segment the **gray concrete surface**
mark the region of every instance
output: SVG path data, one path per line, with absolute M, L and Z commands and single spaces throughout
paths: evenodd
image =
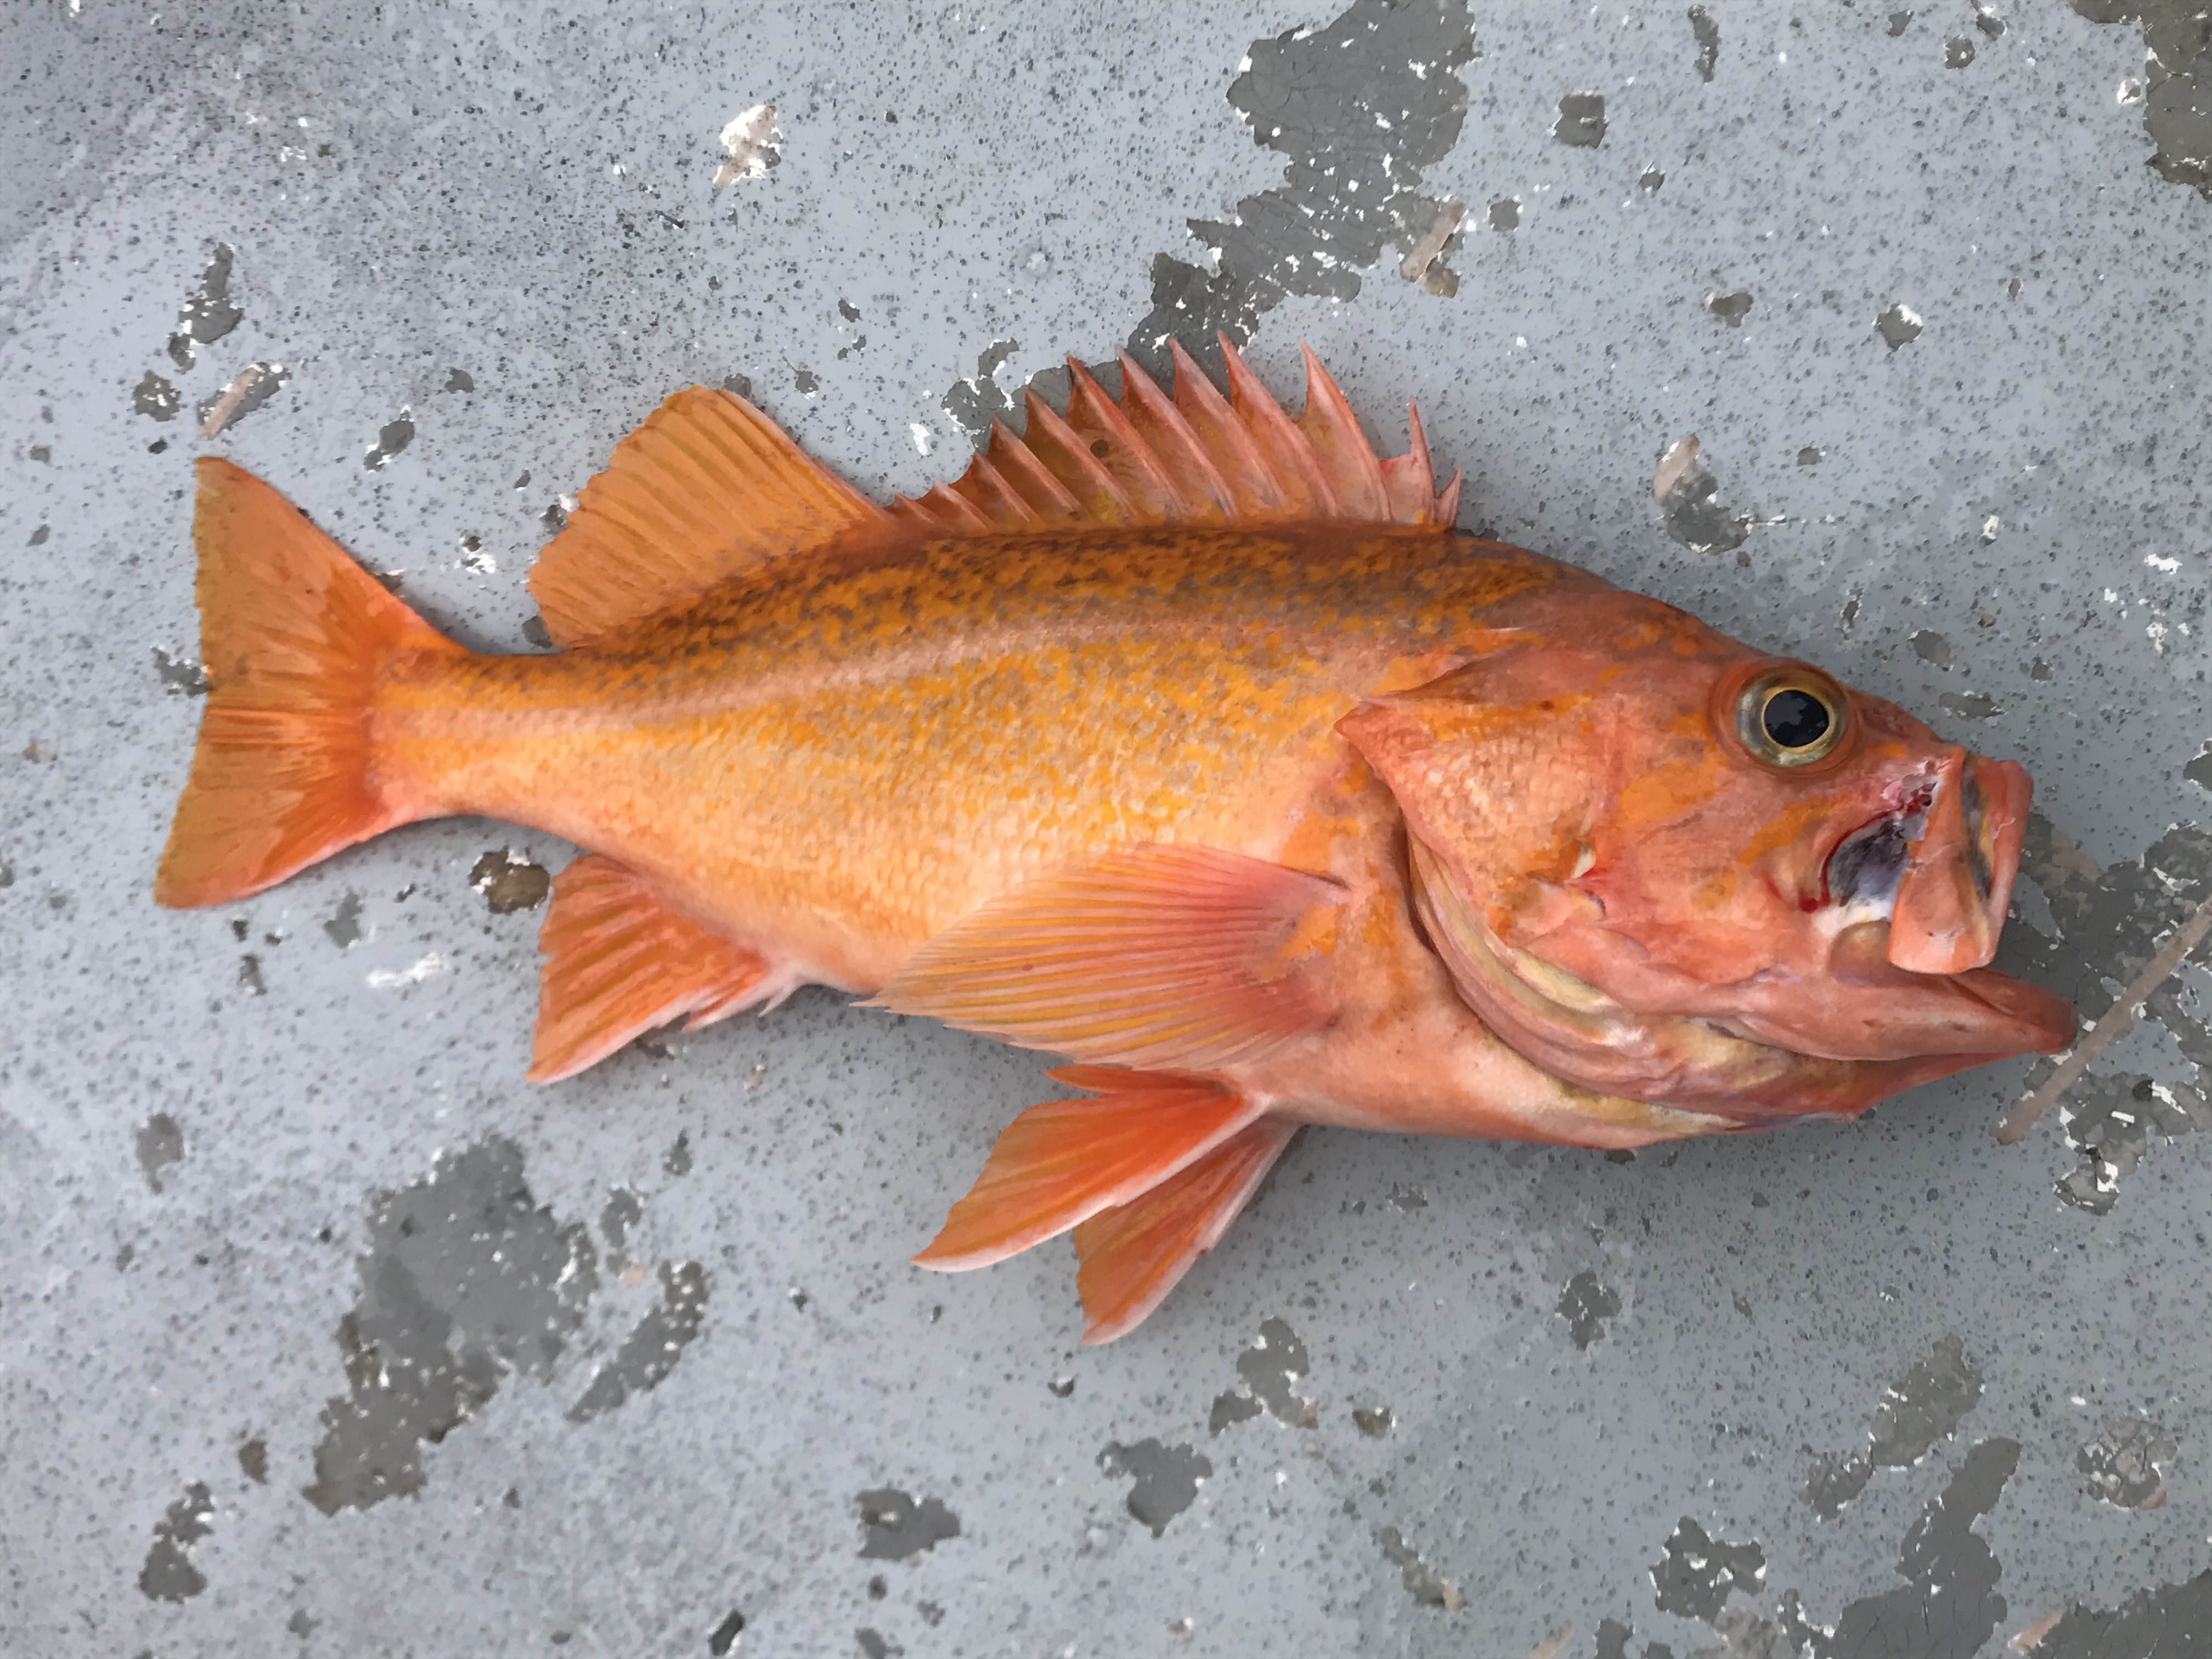
M 544 515 L 671 387 L 730 378 L 865 489 L 914 489 L 958 467 L 969 424 L 1058 357 L 1226 322 L 1287 395 L 1303 336 L 1394 447 L 1408 394 L 1469 484 L 1465 522 L 1591 566 L 1841 673 L 2033 769 L 2043 814 L 2008 952 L 2098 1015 L 2208 887 L 2206 624 L 2212 216 L 2197 142 L 2212 64 L 2196 14 L 2153 0 L 2148 29 L 2092 0 L 1801 6 L 1261 0 L 1148 7 L 295 5 L 39 0 L 0 10 L 0 583 L 9 649 L 0 732 L 0 1650 L 12 1655 L 1520 1655 L 1965 1657 L 2063 1611 L 2039 1654 L 2180 1655 L 2212 1632 L 2212 1358 L 2204 951 L 2021 1147 L 1989 1139 L 2027 1068 L 1983 1070 L 1838 1125 L 1634 1157 L 1310 1132 L 1227 1241 L 1133 1339 L 1084 1352 L 1064 1248 L 954 1279 L 906 1265 L 1013 1113 L 1040 1097 L 1040 1060 L 808 994 L 770 1018 L 647 1042 L 553 1090 L 523 1085 L 542 869 L 568 849 L 479 821 L 405 830 L 240 906 L 160 913 L 148 884 L 198 718 L 188 462 L 223 453 L 272 478 L 468 643 L 520 650 Z M 774 104 L 776 163 L 714 190 L 724 123 Z M 1660 456 L 1695 432 L 1704 472 L 1655 502 Z M 208 439 L 197 419 L 253 363 L 264 377 Z

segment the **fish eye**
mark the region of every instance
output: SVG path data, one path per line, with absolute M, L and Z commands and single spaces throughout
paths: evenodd
M 1762 676 L 1743 690 L 1737 704 L 1738 733 L 1751 753 L 1770 764 L 1783 767 L 1802 766 L 1821 759 L 1835 750 L 1847 729 L 1847 708 L 1838 689 L 1803 670 L 1794 669 Z

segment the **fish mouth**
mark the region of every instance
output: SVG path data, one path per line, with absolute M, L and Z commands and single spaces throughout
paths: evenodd
M 2018 763 L 1995 761 L 1954 748 L 1921 776 L 1899 786 L 1893 810 L 1844 838 L 1832 852 L 1823 871 L 1823 893 L 1832 931 L 1878 921 L 1888 924 L 1884 956 L 1893 967 L 1920 975 L 1955 975 L 1984 967 L 1993 958 L 2009 904 L 2032 797 L 2032 781 Z
M 1847 1115 L 1911 1085 L 2008 1054 L 2057 1048 L 2072 1037 L 2073 1010 L 2042 989 L 1986 969 L 1929 974 L 1894 962 L 1895 913 L 1912 892 L 1912 848 L 1928 834 L 1909 835 L 1918 805 L 1848 836 L 1829 863 L 1856 883 L 1831 909 L 1835 923 L 1819 972 L 1794 975 L 1768 971 L 1735 984 L 1712 985 L 1656 972 L 1647 957 L 1636 963 L 1637 1004 L 1499 938 L 1463 896 L 1441 854 L 1410 836 L 1414 906 L 1462 1000 L 1508 1045 L 1547 1072 L 1586 1088 L 1760 1124 L 1808 1115 Z M 1591 944 L 1602 955 L 1644 954 L 1633 943 L 1603 932 Z

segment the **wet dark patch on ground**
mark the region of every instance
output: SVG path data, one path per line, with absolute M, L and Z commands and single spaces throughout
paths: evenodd
M 1148 1527 L 1156 1538 L 1163 1534 L 1169 1522 L 1191 1507 L 1200 1485 L 1213 1473 L 1210 1461 L 1188 1444 L 1168 1445 L 1154 1437 L 1128 1445 L 1112 1442 L 1097 1455 L 1098 1466 L 1108 1476 L 1133 1479 L 1133 1484 L 1125 1503 L 1129 1514 Z
M 864 1534 L 860 1556 L 867 1559 L 909 1560 L 960 1534 L 959 1518 L 936 1498 L 925 1498 L 918 1501 L 902 1489 L 884 1488 L 861 1492 L 856 1500 Z
M 209 1487 L 196 1481 L 188 1486 L 184 1496 L 170 1505 L 154 1528 L 154 1537 L 137 1581 L 142 1593 L 150 1600 L 180 1602 L 199 1595 L 207 1588 L 207 1580 L 191 1559 L 191 1547 L 209 1534 L 214 1509 Z

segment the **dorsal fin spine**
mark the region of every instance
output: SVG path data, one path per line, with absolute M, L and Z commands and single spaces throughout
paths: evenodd
M 1085 442 L 1032 387 L 1026 394 L 1028 425 L 1022 441 L 1066 489 L 1089 520 L 1103 524 L 1128 524 L 1138 517 L 1126 493 Z
M 1031 508 L 1048 521 L 1072 522 L 1080 519 L 1080 507 L 1075 497 L 1036 454 L 1000 420 L 994 419 L 987 457 L 1000 469 L 1000 474 Z
M 1112 476 L 1130 502 L 1136 522 L 1175 522 L 1186 516 L 1181 495 L 1123 410 L 1107 395 L 1079 359 L 1068 357 L 1071 388 L 1066 420 L 1070 428 Z
M 1285 495 L 1290 518 L 1333 519 L 1342 516 L 1325 472 L 1306 434 L 1283 412 L 1224 334 L 1219 337 L 1229 382 L 1229 400 Z
M 1231 491 L 1231 516 L 1260 520 L 1280 515 L 1284 495 L 1257 450 L 1249 432 L 1180 342 L 1170 338 L 1170 344 L 1176 410 L 1210 454 L 1220 457 L 1218 470 Z
M 1136 361 L 1125 349 L 1116 352 L 1123 379 L 1122 411 L 1146 444 L 1163 457 L 1165 470 L 1173 482 L 1187 519 L 1218 523 L 1235 517 L 1235 500 L 1225 479 L 1207 455 L 1202 441 Z
M 1338 503 L 1346 516 L 1363 520 L 1387 516 L 1389 504 L 1380 465 L 1343 394 L 1310 345 L 1300 343 L 1306 375 L 1304 408 L 1296 424 L 1308 438 L 1328 477 Z

